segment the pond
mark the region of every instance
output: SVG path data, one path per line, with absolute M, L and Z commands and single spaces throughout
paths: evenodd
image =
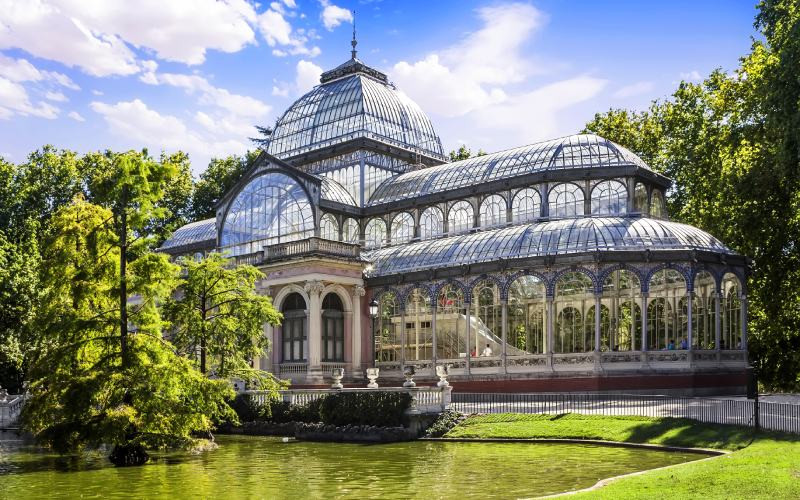
M 218 436 L 218 450 L 196 454 L 171 454 L 158 457 L 154 462 L 141 467 L 115 468 L 100 454 L 84 454 L 74 457 L 63 457 L 34 448 L 0 441 L 0 484 L 4 498 L 51 498 L 80 496 L 84 498 L 311 498 L 477 498 L 515 498 L 545 495 L 588 487 L 603 478 L 704 458 L 697 454 L 579 444 L 475 443 L 421 441 L 381 445 L 285 442 L 280 438 L 245 436 Z

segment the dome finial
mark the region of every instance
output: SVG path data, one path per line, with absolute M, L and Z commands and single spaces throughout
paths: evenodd
M 354 61 L 356 58 L 357 51 L 356 50 L 357 43 L 356 36 L 356 32 L 355 17 L 356 11 L 354 10 L 352 11 L 353 17 L 353 37 L 351 43 L 352 48 L 351 52 L 351 56 Z

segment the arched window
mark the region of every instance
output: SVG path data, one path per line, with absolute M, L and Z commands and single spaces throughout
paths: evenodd
M 599 215 L 616 215 L 625 213 L 627 206 L 627 188 L 622 182 L 614 180 L 607 180 L 599 183 L 593 188 L 591 196 L 591 208 L 592 214 Z
M 372 218 L 367 224 L 365 230 L 365 248 L 379 248 L 385 245 L 387 236 L 387 230 L 385 221 L 380 218 Z
M 555 186 L 551 189 L 548 198 L 550 217 L 564 217 L 575 216 L 584 214 L 584 195 L 582 189 L 575 184 L 569 183 L 563 183 Z
M 634 210 L 641 213 L 648 213 L 648 202 L 647 189 L 645 185 L 641 183 L 637 182 L 635 186 L 634 193 Z
M 594 350 L 594 321 L 589 324 L 584 320 L 590 307 L 594 305 L 594 296 L 592 292 L 592 281 L 585 273 L 575 271 L 567 273 L 560 277 L 556 283 L 556 292 L 554 303 L 557 321 L 555 327 L 554 344 L 554 352 L 559 353 L 587 352 Z
M 406 340 L 405 355 L 405 360 L 422 360 L 433 359 L 433 342 L 431 296 L 426 289 L 416 288 L 411 291 L 406 298 L 405 315 L 405 336 Z
M 397 303 L 397 298 L 393 292 L 388 292 L 381 295 L 379 302 L 379 311 L 378 330 L 375 334 L 375 347 L 376 361 L 380 362 L 395 361 L 400 360 L 401 338 L 400 327 L 400 309 Z
M 306 325 L 307 320 L 306 313 L 306 306 L 304 298 L 298 293 L 292 293 L 285 298 L 281 308 L 283 316 L 283 321 L 281 325 L 282 357 L 282 362 L 299 362 L 306 361 L 307 350 L 306 343 L 307 342 Z
M 506 201 L 501 195 L 489 195 L 482 203 L 480 207 L 480 227 L 490 227 L 500 225 L 506 223 Z
M 314 219 L 311 204 L 302 187 L 289 176 L 281 173 L 271 172 L 254 178 L 239 192 L 231 203 L 222 225 L 221 246 L 235 255 L 250 253 L 259 250 L 265 245 L 300 239 L 313 236 L 314 228 Z
M 650 216 L 656 217 L 663 218 L 667 216 L 665 203 L 664 196 L 661 190 L 657 189 L 653 189 L 651 194 L 650 211 Z
M 626 351 L 642 349 L 641 322 L 641 288 L 639 278 L 629 270 L 615 270 L 608 275 L 603 284 L 603 290 L 601 300 L 605 309 L 601 310 L 601 350 L 608 351 Z M 605 327 L 605 319 L 602 314 L 608 310 L 608 328 Z M 593 315 L 590 320 L 594 321 Z
M 742 331 L 741 314 L 741 288 L 738 278 L 732 273 L 728 273 L 723 276 L 721 291 L 721 301 L 723 314 L 721 328 L 721 349 L 742 349 L 741 336 Z
M 359 226 L 357 221 L 353 218 L 349 218 L 344 221 L 342 229 L 342 241 L 349 243 L 358 243 L 360 237 L 359 232 Z
M 339 235 L 338 224 L 335 217 L 331 214 L 326 213 L 322 217 L 320 221 L 320 237 L 325 239 L 334 240 L 339 240 Z
M 546 290 L 544 282 L 536 276 L 523 276 L 513 281 L 509 290 L 508 305 L 507 356 L 546 353 Z
M 710 350 L 715 348 L 715 327 L 716 305 L 715 296 L 716 282 L 712 274 L 707 271 L 702 271 L 696 274 L 694 282 L 693 319 L 693 341 L 695 349 L 701 349 Z
M 647 310 L 647 333 L 649 350 L 677 349 L 686 334 L 682 330 L 679 314 L 680 300 L 686 296 L 686 284 L 682 274 L 673 269 L 665 269 L 657 272 L 652 276 L 649 286 L 649 302 Z
M 437 299 L 437 325 L 436 329 L 437 341 L 437 359 L 457 359 L 466 357 L 466 312 L 462 290 L 458 287 L 448 283 L 440 289 Z
M 340 298 L 335 292 L 331 292 L 324 296 L 322 303 L 322 325 L 321 348 L 321 361 L 326 362 L 339 362 L 344 361 L 344 308 Z
M 473 227 L 474 221 L 473 208 L 471 204 L 467 201 L 462 200 L 455 203 L 451 206 L 448 215 L 449 234 L 454 234 L 468 231 Z
M 471 307 L 472 309 L 470 335 L 470 351 L 479 357 L 483 355 L 499 356 L 502 352 L 502 310 L 500 302 L 500 291 L 496 283 L 490 280 L 483 280 L 476 284 L 473 290 Z M 489 351 L 485 351 L 488 346 Z
M 405 212 L 403 212 L 398 214 L 393 218 L 391 228 L 391 240 L 392 244 L 404 243 L 410 241 L 413 236 L 414 228 L 414 220 L 412 214 Z
M 422 212 L 420 220 L 420 238 L 424 240 L 436 237 L 442 235 L 443 231 L 443 215 L 441 210 L 436 207 L 429 207 Z
M 531 188 L 524 188 L 517 192 L 512 201 L 512 216 L 515 223 L 524 222 L 534 220 L 540 216 L 541 207 L 541 200 L 539 192 L 535 189 Z

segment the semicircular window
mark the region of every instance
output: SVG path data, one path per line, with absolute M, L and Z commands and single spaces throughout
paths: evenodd
M 625 213 L 627 204 L 627 188 L 623 183 L 615 180 L 609 180 L 598 183 L 593 189 L 591 195 L 591 208 L 592 214 L 599 215 L 616 215 Z
M 562 183 L 557 185 L 551 189 L 548 197 L 550 217 L 566 217 L 584 215 L 584 197 L 583 190 L 575 184 L 571 183 Z
M 281 173 L 274 172 L 262 175 L 250 181 L 237 195 L 231 204 L 222 226 L 221 246 L 235 256 L 258 251 L 264 246 L 314 236 L 314 221 L 311 203 L 302 187 L 290 177 Z

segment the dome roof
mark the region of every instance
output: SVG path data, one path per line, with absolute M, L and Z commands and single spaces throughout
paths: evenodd
M 440 140 L 433 128 L 431 121 L 413 101 L 390 85 L 384 74 L 365 65 L 357 59 L 352 59 L 346 63 L 324 74 L 319 85 L 296 101 L 277 122 L 271 136 L 267 151 L 271 155 L 284 159 L 314 150 L 335 145 L 359 138 L 369 138 L 419 154 L 439 160 L 445 159 Z
M 357 206 L 357 205 L 352 195 L 337 181 L 326 176 L 320 176 L 321 184 L 320 194 L 322 199 L 335 202 L 346 205 Z
M 697 250 L 728 254 L 734 253 L 711 235 L 695 227 L 675 222 L 647 218 L 611 217 L 586 217 L 528 224 L 388 247 L 364 253 L 364 257 L 373 263 L 372 276 L 391 275 L 423 270 L 451 267 L 499 260 L 605 251 L 682 250 Z
M 529 174 L 541 171 L 574 168 L 594 168 L 632 166 L 652 170 L 645 162 L 631 151 L 609 140 L 593 134 L 579 134 L 516 148 L 422 169 L 389 178 L 380 185 L 371 196 L 368 205 L 372 206 L 412 197 L 417 197 Z
M 193 249 L 201 247 L 214 247 L 216 243 L 216 218 L 209 218 L 184 225 L 178 229 L 161 245 L 160 250 L 182 251 L 190 251 Z

